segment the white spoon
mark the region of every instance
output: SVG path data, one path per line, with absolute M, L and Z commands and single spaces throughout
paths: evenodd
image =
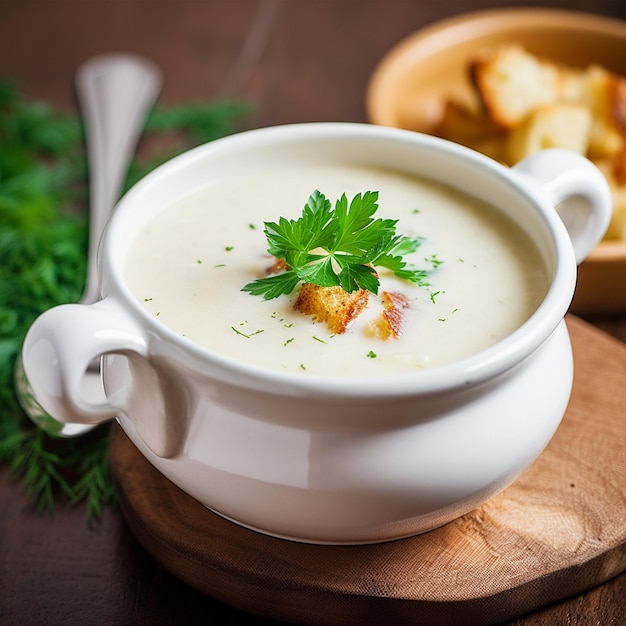
M 86 304 L 94 302 L 100 297 L 96 261 L 97 248 L 104 227 L 121 192 L 129 164 L 132 158 L 148 112 L 155 102 L 161 87 L 162 80 L 160 70 L 151 62 L 137 55 L 113 53 L 98 56 L 81 65 L 76 74 L 76 86 L 79 103 L 85 124 L 90 177 L 89 239 L 86 286 L 80 302 Z M 21 405 L 31 420 L 49 434 L 66 437 L 78 436 L 90 430 L 95 426 L 79 424 L 60 424 L 45 412 L 34 395 L 24 372 L 19 354 L 15 370 L 16 392 Z M 89 369 L 85 374 L 83 392 L 87 397 L 98 399 L 104 394 L 98 365 Z

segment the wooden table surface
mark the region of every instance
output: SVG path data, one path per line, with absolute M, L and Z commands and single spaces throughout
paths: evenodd
M 165 80 L 161 101 L 168 104 L 231 97 L 250 99 L 256 105 L 249 126 L 306 121 L 365 121 L 364 92 L 369 76 L 380 57 L 400 39 L 428 23 L 468 10 L 520 4 L 511 1 L 459 0 L 239 0 L 0 0 L 0 76 L 14 76 L 27 96 L 47 99 L 65 108 L 74 109 L 73 77 L 76 66 L 91 56 L 102 52 L 127 50 L 144 54 L 161 65 Z M 92 625 L 97 624 L 258 624 L 269 623 L 207 598 L 174 578 L 148 556 L 130 533 L 121 515 L 107 510 L 101 523 L 88 526 L 82 506 L 39 517 L 3 466 L 0 470 L 0 624 Z M 558 625 L 599 626 L 626 624 L 626 573 L 590 591 L 513 622 L 520 626 Z M 556 0 L 548 6 L 591 11 L 626 19 L 624 0 Z M 587 318 L 594 324 L 626 341 L 626 314 L 622 317 Z M 526 5 L 546 4 L 527 0 Z

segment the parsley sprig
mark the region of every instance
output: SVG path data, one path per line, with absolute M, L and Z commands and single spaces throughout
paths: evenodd
M 245 285 L 242 290 L 269 300 L 292 292 L 300 282 L 330 287 L 339 285 L 347 292 L 364 289 L 377 294 L 380 284 L 377 268 L 386 268 L 399 277 L 425 287 L 428 272 L 409 265 L 402 256 L 415 252 L 422 240 L 396 233 L 397 220 L 373 218 L 378 208 L 378 191 L 368 191 L 358 194 L 349 202 L 345 193 L 336 201 L 334 209 L 329 199 L 317 189 L 309 197 L 299 218 L 292 221 L 281 216 L 277 222 L 264 222 L 269 254 L 285 262 L 287 269 L 282 273 L 258 279 Z

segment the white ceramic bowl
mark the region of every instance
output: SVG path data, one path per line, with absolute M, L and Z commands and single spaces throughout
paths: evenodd
M 143 454 L 167 477 L 209 508 L 238 523 L 276 536 L 318 543 L 353 543 L 382 541 L 427 531 L 471 510 L 511 483 L 543 451 L 562 419 L 572 386 L 572 356 L 564 318 L 574 291 L 577 265 L 601 238 L 610 216 L 610 194 L 600 173 L 584 158 L 562 151 L 540 153 L 511 170 L 461 146 L 409 131 L 357 124 L 306 124 L 251 131 L 210 143 L 178 157 L 144 178 L 120 202 L 102 241 L 99 264 L 103 299 L 94 305 L 64 305 L 44 313 L 29 331 L 23 351 L 24 366 L 39 401 L 59 421 L 95 423 L 115 418 Z M 155 214 L 216 178 L 249 167 L 277 167 L 292 160 L 377 165 L 437 179 L 502 208 L 538 243 L 551 283 L 545 299 L 526 323 L 492 348 L 450 365 L 391 378 L 328 378 L 273 371 L 235 361 L 194 344 L 149 315 L 131 293 L 124 279 L 124 263 L 137 234 Z M 81 378 L 90 360 L 104 353 L 104 378 L 109 398 L 99 404 L 81 396 Z M 561 200 L 570 234 L 553 208 Z

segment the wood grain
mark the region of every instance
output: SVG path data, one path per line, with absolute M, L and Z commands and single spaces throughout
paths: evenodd
M 118 427 L 111 440 L 111 465 L 121 493 L 124 515 L 140 543 L 171 572 L 204 593 L 236 607 L 264 617 L 300 623 L 337 624 L 378 624 L 381 619 L 424 620 L 431 624 L 501 623 L 597 585 L 626 570 L 626 422 L 623 409 L 626 404 L 626 389 L 620 376 L 626 366 L 626 347 L 574 316 L 567 318 L 576 357 L 575 387 L 568 411 L 553 440 L 536 462 L 509 488 L 473 512 L 433 532 L 400 541 L 364 546 L 313 546 L 268 537 L 240 527 L 205 509 L 160 475 L 134 447 Z

